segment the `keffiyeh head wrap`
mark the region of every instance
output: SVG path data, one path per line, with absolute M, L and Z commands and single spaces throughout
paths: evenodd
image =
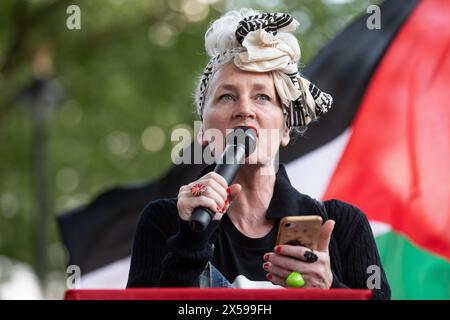
M 285 109 L 286 123 L 289 128 L 301 128 L 318 119 L 321 115 L 329 110 L 333 101 L 331 95 L 323 92 L 313 84 L 299 74 L 297 62 L 300 57 L 300 48 L 291 45 L 286 41 L 287 33 L 295 30 L 300 25 L 294 18 L 287 14 L 279 13 L 263 13 L 245 17 L 239 22 L 234 35 L 239 46 L 222 51 L 218 51 L 211 59 L 205 68 L 200 81 L 197 105 L 200 116 L 203 111 L 206 92 L 210 78 L 219 66 L 227 60 L 233 59 L 234 64 L 242 70 L 253 72 L 272 72 L 276 90 Z

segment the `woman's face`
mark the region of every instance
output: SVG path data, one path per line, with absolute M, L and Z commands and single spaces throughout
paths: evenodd
M 282 108 L 275 87 L 271 73 L 258 73 L 244 71 L 238 68 L 231 62 L 219 69 L 210 81 L 209 90 L 205 103 L 203 114 L 203 124 L 199 137 L 201 144 L 210 143 L 216 158 L 222 154 L 224 141 L 218 143 L 207 134 L 208 130 L 216 129 L 220 131 L 224 138 L 228 130 L 243 125 L 256 127 L 259 136 L 256 151 L 247 159 L 246 163 L 266 165 L 272 163 L 280 146 L 286 146 L 289 142 L 289 131 L 286 127 Z

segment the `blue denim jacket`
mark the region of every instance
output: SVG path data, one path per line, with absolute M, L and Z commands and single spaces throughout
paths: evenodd
M 199 278 L 199 284 L 200 288 L 226 288 L 231 287 L 231 285 L 229 281 L 223 276 L 219 270 L 213 266 L 211 262 L 208 262 L 208 263 L 205 269 L 202 273 Z

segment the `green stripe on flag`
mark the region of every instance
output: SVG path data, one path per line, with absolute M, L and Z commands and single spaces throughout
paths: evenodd
M 376 240 L 384 268 L 390 284 L 392 293 L 392 299 L 450 299 L 450 262 L 424 250 L 411 243 L 406 237 L 391 231 L 377 237 Z

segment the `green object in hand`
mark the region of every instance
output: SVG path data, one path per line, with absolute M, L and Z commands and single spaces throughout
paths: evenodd
M 286 279 L 286 285 L 290 287 L 299 288 L 304 286 L 305 282 L 301 274 L 297 272 L 292 272 Z

